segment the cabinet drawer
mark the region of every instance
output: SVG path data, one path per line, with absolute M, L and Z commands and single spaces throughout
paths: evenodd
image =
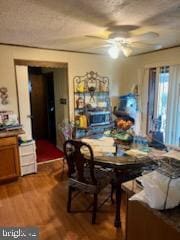
M 29 143 L 31 144 L 24 144 L 20 145 L 19 150 L 21 156 L 26 155 L 28 155 L 36 152 L 35 144 L 33 143 Z
M 34 163 L 35 165 L 36 163 L 36 154 L 27 154 L 29 155 L 20 156 L 20 165 L 23 166 Z
M 12 145 L 16 145 L 17 143 L 17 138 L 15 137 L 7 137 L 5 138 L 0 138 L 0 147 L 2 147 Z
M 21 176 L 28 175 L 26 174 L 36 173 L 37 171 L 37 166 L 34 164 L 28 164 L 30 165 L 22 166 L 21 167 Z

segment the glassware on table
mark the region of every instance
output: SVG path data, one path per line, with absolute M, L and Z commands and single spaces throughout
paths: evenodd
M 136 134 L 133 138 L 133 148 L 136 149 L 137 149 L 144 152 L 148 152 L 149 150 L 148 144 L 148 140 L 146 139 L 147 138 L 139 135 L 136 136 Z

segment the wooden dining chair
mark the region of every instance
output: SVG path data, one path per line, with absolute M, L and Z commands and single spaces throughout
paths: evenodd
M 67 140 L 64 144 L 64 153 L 67 161 L 69 182 L 68 183 L 68 194 L 67 211 L 71 213 L 71 208 L 72 196 L 73 192 L 78 191 L 90 194 L 94 195 L 93 196 L 92 224 L 95 224 L 96 220 L 96 215 L 98 204 L 98 195 L 101 191 L 103 189 L 110 183 L 111 179 L 111 174 L 107 171 L 95 168 L 94 163 L 94 158 L 93 151 L 90 145 L 80 141 L 74 140 Z M 86 153 L 85 155 L 89 157 L 84 157 L 84 151 Z

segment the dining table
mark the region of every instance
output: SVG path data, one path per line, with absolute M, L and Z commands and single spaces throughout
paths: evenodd
M 153 159 L 147 156 L 145 157 L 137 157 L 125 155 L 123 156 L 119 156 L 118 157 L 116 153 L 115 154 L 109 155 L 102 155 L 94 156 L 94 161 L 95 165 L 101 166 L 101 167 L 112 170 L 112 187 L 114 188 L 115 194 L 115 213 L 114 226 L 117 228 L 121 227 L 121 208 L 120 210 L 121 202 L 121 184 L 125 182 L 133 179 L 141 175 L 142 171 L 145 170 L 155 168 L 156 164 Z
M 107 138 L 103 138 L 105 137 L 101 135 L 100 142 L 96 141 L 99 138 L 95 135 L 79 139 L 79 140 L 90 144 L 93 150 L 94 154 L 94 164 L 102 168 L 109 169 L 112 173 L 112 185 L 115 195 L 115 213 L 114 226 L 117 228 L 121 227 L 121 184 L 127 181 L 132 180 L 141 175 L 143 171 L 145 172 L 153 170 L 158 167 L 158 158 L 162 155 L 163 151 L 157 150 L 149 147 L 149 151 L 145 153 L 146 152 L 139 151 L 142 154 L 128 155 L 126 150 L 133 150 L 138 151 L 138 149 L 133 149 L 130 144 L 129 146 L 121 144 L 114 139 L 108 139 L 108 146 L 106 143 Z M 115 151 L 111 152 L 111 148 L 108 148 L 109 142 L 114 146 Z M 105 152 L 101 152 L 100 148 L 106 151 Z M 97 144 L 98 146 L 98 150 L 96 153 Z

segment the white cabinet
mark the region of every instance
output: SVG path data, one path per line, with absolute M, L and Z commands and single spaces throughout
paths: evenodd
M 37 172 L 37 167 L 36 154 L 36 150 L 35 141 L 29 141 L 31 142 L 23 143 L 21 144 L 19 148 L 20 158 L 20 164 L 21 172 L 21 176 Z

